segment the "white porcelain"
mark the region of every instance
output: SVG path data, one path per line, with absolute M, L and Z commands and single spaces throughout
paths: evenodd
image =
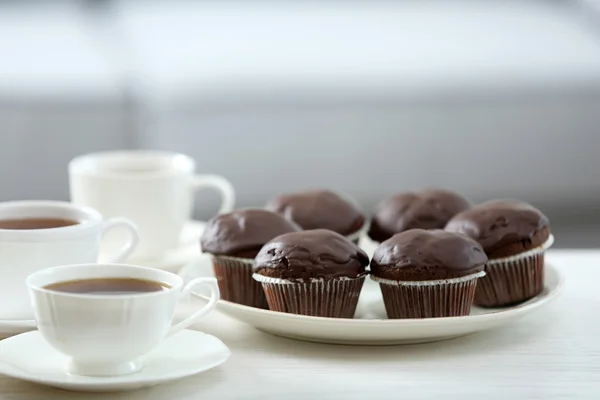
M 95 376 L 113 376 L 133 373 L 143 368 L 142 356 L 158 345 L 166 338 L 186 328 L 214 309 L 219 296 L 216 278 L 200 278 L 192 280 L 184 286 L 183 280 L 175 274 L 151 268 L 119 264 L 88 264 L 56 267 L 40 271 L 29 276 L 26 282 L 29 288 L 38 329 L 51 346 L 71 358 L 68 369 L 72 374 Z M 154 281 L 166 284 L 169 288 L 156 292 L 112 295 L 100 294 L 74 294 L 45 289 L 47 285 L 60 282 L 94 278 L 130 278 Z M 175 311 L 180 299 L 187 298 L 192 289 L 199 285 L 205 285 L 211 292 L 209 303 L 184 320 L 174 324 Z
M 15 201 L 0 203 L 0 219 L 38 218 L 42 217 L 67 219 L 81 221 L 76 225 L 46 229 L 32 229 L 26 230 L 0 229 L 0 292 L 4 298 L 0 305 L 0 320 L 33 320 L 33 312 L 30 303 L 25 280 L 28 275 L 41 269 L 59 265 L 98 262 L 101 239 L 108 230 L 121 228 L 126 234 L 122 239 L 120 248 L 116 249 L 107 256 L 113 262 L 120 262 L 129 255 L 136 245 L 138 238 L 135 225 L 129 220 L 122 218 L 112 218 L 105 221 L 99 212 L 90 208 L 76 205 L 67 202 L 49 201 Z
M 86 392 L 107 392 L 133 390 L 156 385 L 194 375 L 215 367 L 225 362 L 231 354 L 226 345 L 214 336 L 191 330 L 184 330 L 162 342 L 144 357 L 145 368 L 134 374 L 112 377 L 91 377 L 69 374 L 65 371 L 69 362 L 68 358 L 50 346 L 38 331 L 26 333 L 0 341 L 0 374 L 27 381 L 68 390 Z
M 340 319 L 303 316 L 265 310 L 245 306 L 222 300 L 218 301 L 217 310 L 262 331 L 277 335 L 300 340 L 327 343 L 361 345 L 380 345 L 422 343 L 448 339 L 502 326 L 540 309 L 558 296 L 564 285 L 563 278 L 558 270 L 547 264 L 544 291 L 537 297 L 517 306 L 499 309 L 486 309 L 473 307 L 470 316 L 442 318 L 396 320 L 387 319 L 380 290 L 377 284 L 369 279 L 366 280 L 360 296 L 355 319 Z M 209 258 L 186 266 L 179 274 L 186 280 L 201 276 L 213 276 Z M 202 297 L 207 295 L 201 291 L 193 291 L 195 295 Z
M 23 333 L 26 332 L 37 329 L 37 326 L 35 320 L 0 320 L 0 338 Z
M 201 256 L 200 239 L 205 227 L 206 223 L 202 221 L 190 220 L 184 226 L 183 231 L 180 237 L 180 244 L 175 248 L 167 251 L 161 256 L 154 258 L 140 261 L 139 265 L 161 269 L 173 272 L 178 272 L 183 266 L 196 260 Z M 109 255 L 101 253 L 100 258 L 100 263 L 108 259 Z
M 192 216 L 194 192 L 200 189 L 211 188 L 219 192 L 222 198 L 219 213 L 232 211 L 236 199 L 233 187 L 224 177 L 209 174 L 197 175 L 195 161 L 186 155 L 159 151 L 131 150 L 88 154 L 73 159 L 69 165 L 69 172 L 71 200 L 75 203 L 94 207 L 106 216 L 123 215 L 134 221 L 139 226 L 140 242 L 129 262 L 160 258 L 168 251 L 178 247 L 180 235 L 185 224 Z M 117 239 L 119 235 L 115 233 L 109 239 L 109 243 Z

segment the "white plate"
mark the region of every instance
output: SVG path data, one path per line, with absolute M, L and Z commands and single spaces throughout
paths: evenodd
M 37 329 L 36 321 L 32 320 L 0 320 L 0 337 L 4 337 L 8 336 L 22 333 Z
M 180 246 L 165 253 L 163 257 L 155 259 L 129 259 L 125 261 L 127 263 L 146 266 L 175 272 L 185 265 L 200 257 L 201 252 L 199 240 L 205 228 L 206 222 L 191 220 L 185 224 L 180 240 Z M 100 255 L 100 261 L 104 260 L 108 257 L 105 255 Z
M 129 375 L 113 377 L 89 377 L 67 374 L 65 371 L 68 358 L 49 346 L 38 331 L 29 332 L 0 341 L 0 374 L 27 381 L 68 390 L 90 392 L 106 392 L 132 390 L 155 385 L 197 374 L 222 364 L 230 357 L 230 350 L 216 337 L 196 331 L 185 330 L 164 341 L 145 357 L 145 366 L 141 371 Z
M 217 310 L 245 323 L 249 324 L 262 331 L 276 335 L 301 340 L 326 343 L 363 345 L 381 345 L 422 343 L 443 340 L 466 335 L 507 324 L 542 307 L 558 296 L 564 284 L 563 278 L 559 271 L 546 263 L 545 285 L 544 290 L 539 296 L 515 307 L 494 309 L 486 309 L 473 307 L 470 316 L 441 318 L 394 320 L 387 319 L 380 291 L 377 284 L 367 278 L 361 293 L 355 319 L 340 319 L 302 316 L 253 308 L 222 300 L 218 302 Z M 184 279 L 190 279 L 199 276 L 213 276 L 209 258 L 204 258 L 200 261 L 189 265 L 180 272 Z M 205 293 L 194 293 L 202 298 Z

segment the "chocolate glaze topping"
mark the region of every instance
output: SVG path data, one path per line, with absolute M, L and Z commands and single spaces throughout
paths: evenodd
M 269 201 L 265 208 L 279 213 L 299 224 L 304 230 L 319 229 L 328 229 L 343 235 L 349 235 L 359 230 L 364 223 L 364 217 L 357 206 L 337 193 L 327 190 L 312 190 L 290 194 L 284 194 L 276 197 Z
M 542 212 L 525 202 L 514 200 L 494 200 L 479 204 L 471 209 L 457 215 L 448 223 L 445 229 L 449 231 L 461 233 L 474 239 L 480 243 L 490 258 L 497 254 L 504 257 L 510 254 L 502 254 L 502 249 L 518 243 L 521 251 L 541 245 L 547 240 L 550 234 L 549 220 Z
M 474 240 L 462 235 L 441 230 L 428 230 L 414 229 L 397 234 L 385 241 L 376 249 L 371 264 L 371 274 L 381 278 L 402 281 L 419 281 L 445 279 L 461 277 L 482 271 L 485 264 L 488 260 L 480 244 Z
M 214 217 L 208 222 L 201 238 L 201 247 L 203 252 L 220 255 L 236 256 L 246 258 L 254 258 L 263 245 L 273 238 L 282 234 L 300 230 L 299 226 L 276 213 L 260 209 L 242 209 Z
M 369 264 L 368 256 L 356 245 L 338 233 L 323 229 L 319 229 L 285 234 L 277 237 L 265 245 L 257 255 L 255 261 L 255 271 L 260 274 L 266 276 L 291 280 L 318 278 L 330 279 L 342 277 L 355 278 L 365 274 L 365 267 Z
M 470 204 L 468 200 L 453 192 L 445 190 L 434 189 L 415 192 L 397 194 L 382 201 L 375 207 L 368 235 L 374 240 L 380 242 L 386 240 L 395 234 L 411 229 L 443 229 L 447 222 L 456 214 L 469 208 Z

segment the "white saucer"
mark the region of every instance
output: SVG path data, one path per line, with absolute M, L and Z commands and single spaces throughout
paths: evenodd
M 161 258 L 153 259 L 127 259 L 126 263 L 146 266 L 175 272 L 183 266 L 198 258 L 201 253 L 199 240 L 207 223 L 202 221 L 190 220 L 185 225 L 180 240 L 180 246 L 167 252 Z M 106 256 L 100 255 L 100 260 L 106 259 Z
M 37 329 L 36 321 L 32 320 L 0 320 L 0 338 L 8 336 L 22 333 Z
M 379 345 L 422 343 L 442 340 L 465 335 L 504 325 L 540 308 L 558 296 L 564 285 L 564 280 L 559 271 L 546 263 L 545 285 L 544 291 L 537 297 L 517 306 L 499 309 L 486 309 L 473 307 L 470 316 L 441 318 L 394 320 L 387 319 L 380 290 L 376 283 L 367 278 L 361 293 L 355 319 L 342 319 L 302 316 L 253 308 L 222 300 L 218 301 L 217 310 L 265 332 L 290 338 L 308 341 L 340 344 Z M 196 277 L 213 275 L 210 259 L 206 258 L 185 267 L 179 274 L 187 280 Z M 204 293 L 197 291 L 196 296 L 206 298 Z
M 26 333 L 0 341 L 0 374 L 27 381 L 68 390 L 91 392 L 106 392 L 131 390 L 156 385 L 194 375 L 220 365 L 230 357 L 230 351 L 217 337 L 191 330 L 184 330 L 164 342 L 146 356 L 146 366 L 139 372 L 129 375 L 114 377 L 90 377 L 70 375 L 65 372 L 67 357 L 55 350 L 47 344 L 38 331 Z

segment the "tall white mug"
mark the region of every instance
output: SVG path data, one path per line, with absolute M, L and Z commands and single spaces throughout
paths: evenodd
M 233 209 L 235 201 L 235 192 L 229 181 L 218 175 L 205 174 L 199 175 L 195 173 L 196 167 L 194 160 L 186 155 L 168 152 L 141 150 L 127 150 L 87 154 L 73 159 L 69 165 L 69 174 L 71 199 L 74 203 L 93 207 L 108 217 L 121 215 L 131 219 L 139 228 L 140 242 L 130 259 L 140 261 L 160 258 L 168 251 L 177 247 L 184 225 L 192 216 L 194 192 L 203 188 L 213 188 L 223 197 L 219 213 L 229 212 Z M 117 235 L 111 233 L 111 239 L 118 240 Z
M 68 264 L 97 262 L 102 237 L 109 229 L 122 227 L 126 230 L 128 236 L 117 250 L 111 256 L 112 262 L 120 262 L 128 256 L 136 245 L 138 238 L 135 225 L 129 220 L 122 218 L 115 218 L 104 220 L 101 214 L 95 210 L 66 202 L 44 201 L 15 201 L 0 203 L 0 220 L 20 220 L 44 218 L 74 221 L 74 225 L 42 229 L 0 229 L 0 292 L 5 300 L 0 303 L 0 320 L 33 320 L 33 313 L 25 281 L 28 275 L 45 268 Z

